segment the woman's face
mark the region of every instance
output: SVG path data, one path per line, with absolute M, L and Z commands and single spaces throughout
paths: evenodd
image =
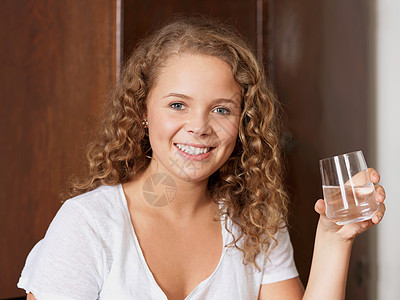
M 183 54 L 171 57 L 161 69 L 156 81 L 147 98 L 147 114 L 149 137 L 152 150 L 152 158 L 150 166 L 152 172 L 165 172 L 176 178 L 188 181 L 200 181 L 205 180 L 225 163 L 230 156 L 234 148 L 238 133 L 239 120 L 241 111 L 241 94 L 239 86 L 234 79 L 230 66 L 220 59 L 212 56 Z

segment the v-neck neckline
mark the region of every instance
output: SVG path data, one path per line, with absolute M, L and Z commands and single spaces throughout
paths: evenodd
M 137 236 L 133 225 L 125 193 L 122 184 L 119 184 L 118 187 L 121 199 L 125 212 L 126 216 L 129 220 L 132 237 L 135 245 L 138 251 L 139 257 L 140 255 L 140 260 L 145 270 L 147 276 L 153 285 L 165 299 L 169 299 L 168 298 L 155 279 L 155 278 L 149 267 L 145 258 Z M 197 290 L 204 286 L 212 280 L 215 274 L 219 268 L 223 260 L 226 251 L 227 239 L 227 232 L 225 228 L 225 222 L 222 218 L 221 221 L 222 247 L 221 255 L 218 263 L 216 267 L 212 273 L 206 278 L 200 282 L 197 286 L 193 288 L 190 292 L 183 300 L 188 300 L 195 294 Z

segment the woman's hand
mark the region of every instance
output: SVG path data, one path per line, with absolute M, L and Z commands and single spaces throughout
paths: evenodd
M 347 275 L 352 245 L 355 237 L 369 228 L 380 222 L 385 212 L 385 207 L 384 203 L 385 197 L 385 190 L 378 184 L 380 176 L 378 172 L 373 169 L 367 169 L 371 180 L 375 184 L 376 194 L 376 200 L 379 204 L 379 208 L 370 220 L 343 225 L 339 225 L 328 219 L 325 213 L 326 209 L 324 201 L 320 199 L 315 203 L 315 209 L 320 215 L 314 247 L 313 259 L 308 284 L 303 299 L 344 299 L 345 295 Z M 357 179 L 357 174 L 351 180 Z
M 377 184 L 380 179 L 380 175 L 375 169 L 369 168 L 368 170 L 371 181 L 375 184 L 376 196 L 376 201 L 380 204 L 377 212 L 373 215 L 372 219 L 360 222 L 343 225 L 338 225 L 326 217 L 325 210 L 326 212 L 325 202 L 321 199 L 318 200 L 315 205 L 315 210 L 320 214 L 319 229 L 325 231 L 325 232 L 336 233 L 338 237 L 346 241 L 352 241 L 358 235 L 362 233 L 371 227 L 379 223 L 382 219 L 386 210 L 385 206 L 384 201 L 386 197 L 385 191 L 383 187 Z

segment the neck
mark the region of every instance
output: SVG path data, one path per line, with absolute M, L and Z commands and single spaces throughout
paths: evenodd
M 171 174 L 166 171 L 156 170 L 150 165 L 141 175 L 124 185 L 124 189 L 127 196 L 128 201 L 153 214 L 169 218 L 179 218 L 179 220 L 192 219 L 197 216 L 200 216 L 207 212 L 215 211 L 216 206 L 209 195 L 207 187 L 208 183 L 208 178 L 199 181 L 191 180 L 184 180 Z

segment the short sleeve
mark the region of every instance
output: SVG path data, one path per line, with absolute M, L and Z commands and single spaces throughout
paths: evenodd
M 289 234 L 286 228 L 282 229 L 276 234 L 277 244 L 276 246 L 271 248 L 268 252 L 268 256 L 264 265 L 262 281 L 262 284 L 266 284 L 280 281 L 296 277 L 298 274 L 295 264 L 293 254 L 293 248 L 291 243 Z
M 70 299 L 83 300 L 97 299 L 102 285 L 105 256 L 101 246 L 101 242 L 95 221 L 88 211 L 78 201 L 68 200 L 59 210 L 49 227 L 44 238 L 34 247 L 28 256 L 18 284 L 19 288 L 25 289 L 27 293 L 32 292 L 38 300 L 66 300 Z

